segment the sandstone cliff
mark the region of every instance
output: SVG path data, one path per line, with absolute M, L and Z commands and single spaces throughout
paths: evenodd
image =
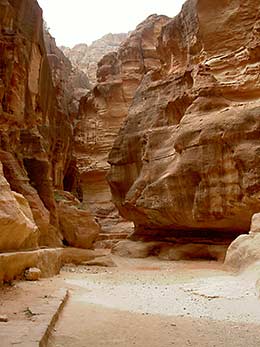
M 260 5 L 258 0 L 223 0 L 216 2 L 204 0 L 190 0 L 185 3 L 180 14 L 162 28 L 157 48 L 154 54 L 160 63 L 156 71 L 147 71 L 133 98 L 126 121 L 115 142 L 109 158 L 111 166 L 109 179 L 115 203 L 123 217 L 135 222 L 135 239 L 148 237 L 173 239 L 182 237 L 231 238 L 236 234 L 248 231 L 252 214 L 259 211 L 259 190 L 260 182 L 259 159 L 260 143 L 259 139 L 260 127 L 259 117 L 260 107 Z M 92 105 L 96 105 L 102 94 L 102 83 L 95 88 Z M 118 92 L 114 90 L 109 94 L 111 100 L 117 100 Z M 123 88 L 127 88 L 128 81 L 123 81 Z M 102 110 L 106 110 L 108 106 L 103 106 Z M 114 111 L 113 115 L 120 114 Z
M 1 69 L 0 81 L 1 87 L 1 120 L 0 129 L 1 143 L 0 160 L 2 161 L 4 174 L 10 185 L 11 189 L 23 195 L 28 201 L 32 210 L 35 221 L 40 230 L 40 244 L 47 244 L 51 243 L 59 244 L 60 237 L 58 231 L 57 213 L 53 196 L 52 173 L 52 158 L 55 151 L 51 150 L 59 140 L 59 135 L 55 132 L 57 120 L 53 115 L 55 111 L 55 99 L 52 94 L 53 89 L 50 72 L 43 40 L 41 11 L 36 2 L 23 0 L 19 3 L 11 1 L 0 1 L 1 9 L 0 13 L 1 45 L 0 65 Z M 68 132 L 71 132 L 68 125 Z
M 122 42 L 127 38 L 127 34 L 122 33 L 120 34 L 112 34 L 110 33 L 95 41 L 91 45 L 83 44 L 78 44 L 71 48 L 66 47 L 62 46 L 61 49 L 64 53 L 70 60 L 75 68 L 79 70 L 84 72 L 88 77 L 92 84 L 95 85 L 97 81 L 96 76 L 98 63 L 103 56 L 111 52 L 116 52 Z
M 51 54 L 47 55 L 43 38 L 42 11 L 35 0 L 0 0 L 0 163 L 1 194 L 0 219 L 0 251 L 34 248 L 38 246 L 60 246 L 64 237 L 61 224 L 64 212 L 60 213 L 55 200 L 54 189 L 63 189 L 63 181 L 71 154 L 71 144 L 73 132 L 71 113 L 76 112 L 75 106 L 69 102 L 72 98 L 69 89 L 69 84 L 62 81 L 68 77 L 65 73 L 71 70 L 70 62 L 60 59 L 61 52 L 57 51 L 52 41 L 48 49 Z M 63 63 L 63 70 L 55 68 Z M 63 75 L 54 75 L 60 71 Z
M 44 30 L 44 40 L 47 53 L 48 59 L 52 74 L 52 79 L 55 90 L 56 97 L 58 100 L 58 104 L 61 110 L 65 111 L 66 113 L 75 118 L 78 112 L 79 102 L 81 98 L 86 95 L 91 88 L 89 80 L 87 76 L 84 72 L 73 66 L 71 62 L 57 46 L 54 38 L 50 34 L 47 30 Z
M 67 190 L 80 189 L 84 205 L 88 206 L 97 217 L 102 225 L 104 231 L 115 231 L 115 229 L 123 231 L 129 230 L 129 225 L 117 225 L 119 221 L 114 206 L 111 201 L 111 194 L 106 179 L 106 175 L 109 168 L 107 161 L 109 152 L 120 128 L 126 116 L 136 90 L 145 73 L 160 66 L 159 56 L 155 49 L 158 36 L 163 25 L 168 22 L 169 18 L 165 16 L 159 16 L 153 15 L 138 26 L 121 46 L 117 52 L 110 53 L 102 58 L 98 65 L 97 77 L 98 83 L 88 95 L 81 99 L 78 119 L 75 127 L 73 151 L 75 160 L 66 177 Z M 75 173 L 79 175 L 75 183 Z
M 114 207 L 106 177 L 109 167 L 107 160 L 111 147 L 109 180 L 115 203 L 122 216 L 135 224 L 134 239 L 162 239 L 173 240 L 185 238 L 231 239 L 237 234 L 248 231 L 251 216 L 259 210 L 259 184 L 258 155 L 260 144 L 258 138 L 259 126 L 260 16 L 259 2 L 255 0 L 223 0 L 213 5 L 207 0 L 187 0 L 180 14 L 173 19 L 163 16 L 152 15 L 137 27 L 120 46 L 119 50 L 105 55 L 98 64 L 97 84 L 89 94 L 81 99 L 78 115 L 77 106 L 80 95 L 90 87 L 87 77 L 76 69 L 56 46 L 53 38 L 46 33 L 44 42 L 41 11 L 35 0 L 0 0 L 0 182 L 2 189 L 0 205 L 0 220 L 4 226 L 0 232 L 0 251 L 60 245 L 64 243 L 79 247 L 91 247 L 100 229 L 88 211 L 88 207 L 95 214 L 104 231 L 129 231 L 129 224 L 123 224 Z M 88 226 L 89 235 L 85 234 L 84 224 Z M 109 36 L 102 41 L 113 40 Z M 95 43 L 99 48 L 103 44 Z

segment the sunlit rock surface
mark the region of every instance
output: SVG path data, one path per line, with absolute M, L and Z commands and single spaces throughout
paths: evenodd
M 0 162 L 0 187 L 1 191 L 0 198 L 0 223 L 1 227 L 0 232 L 0 251 L 7 250 L 9 251 L 31 247 L 30 248 L 37 246 L 38 229 L 33 219 L 28 203 L 25 198 L 21 195 L 11 191 L 10 187 L 3 175 L 2 165 Z
M 135 93 L 127 118 L 117 137 L 109 158 L 111 166 L 109 180 L 115 203 L 120 211 L 121 215 L 135 223 L 134 239 L 160 238 L 175 239 L 190 238 L 233 239 L 236 234 L 248 231 L 252 214 L 259 211 L 260 185 L 259 155 L 260 147 L 260 124 L 259 120 L 260 104 L 260 5 L 258 0 L 243 1 L 237 0 L 215 2 L 203 0 L 190 0 L 185 3 L 180 14 L 163 27 L 155 54 L 160 62 L 157 71 L 147 71 L 140 86 Z M 118 94 L 114 90 L 111 99 L 115 99 Z
M 72 48 L 62 46 L 60 48 L 63 52 L 70 60 L 75 68 L 85 73 L 88 77 L 92 85 L 95 85 L 97 81 L 96 75 L 98 66 L 98 63 L 103 56 L 109 53 L 117 50 L 122 42 L 126 39 L 128 34 L 123 33 L 117 34 L 110 34 L 105 35 L 101 38 L 95 41 L 90 45 L 82 43 L 76 45 Z
M 234 240 L 230 245 L 227 251 L 225 262 L 228 265 L 236 269 L 240 270 L 252 265 L 252 264 L 257 263 L 259 264 L 260 260 L 260 213 L 257 213 L 252 216 L 250 230 L 248 235 L 241 235 Z

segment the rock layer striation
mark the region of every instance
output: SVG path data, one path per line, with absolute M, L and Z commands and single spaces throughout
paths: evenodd
M 118 51 L 110 53 L 103 57 L 98 65 L 97 77 L 98 83 L 88 95 L 81 99 L 79 113 L 74 135 L 73 153 L 75 161 L 68 172 L 66 179 L 68 190 L 78 189 L 84 204 L 88 206 L 96 216 L 102 226 L 103 231 L 129 231 L 129 224 L 122 223 L 112 203 L 110 190 L 106 177 L 109 167 L 107 160 L 114 141 L 121 126 L 126 117 L 135 93 L 144 75 L 148 71 L 156 69 L 160 66 L 160 60 L 156 48 L 157 38 L 163 25 L 169 21 L 169 17 L 152 15 L 137 27 L 121 45 Z
M 78 111 L 71 101 L 73 97 L 72 93 L 75 89 L 66 78 L 71 75 L 72 68 L 70 63 L 56 47 L 54 42 L 50 40 L 47 55 L 43 34 L 42 12 L 36 0 L 0 0 L 0 181 L 1 187 L 0 220 L 0 252 L 14 250 L 35 248 L 39 246 L 49 246 L 54 247 L 62 245 L 63 236 L 61 227 L 62 217 L 59 213 L 54 195 L 54 188 L 63 190 L 63 181 L 71 156 L 71 148 L 73 132 L 73 112 Z
M 69 59 L 72 63 L 75 68 L 83 72 L 87 75 L 92 85 L 95 85 L 97 81 L 96 75 L 99 62 L 103 56 L 111 52 L 115 52 L 119 47 L 122 42 L 126 39 L 128 34 L 120 33 L 122 34 L 112 34 L 110 33 L 95 41 L 89 46 L 83 43 L 75 45 L 73 48 L 66 47 L 64 46 L 60 47 L 63 52 Z
M 166 24 L 161 31 L 157 47 L 154 53 L 160 63 L 157 70 L 146 71 L 130 105 L 126 122 L 121 129 L 109 157 L 110 167 L 109 180 L 114 200 L 122 216 L 135 223 L 134 239 L 151 238 L 213 238 L 233 238 L 236 234 L 248 231 L 252 214 L 259 211 L 260 185 L 259 157 L 260 145 L 259 135 L 260 131 L 260 5 L 258 0 L 222 0 L 216 3 L 205 0 L 189 0 L 184 5 L 180 14 Z M 117 95 L 114 91 L 110 99 Z

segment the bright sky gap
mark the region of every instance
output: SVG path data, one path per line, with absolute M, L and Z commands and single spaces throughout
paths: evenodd
M 37 0 L 43 10 L 44 18 L 47 22 L 50 32 L 55 37 L 58 46 L 63 45 L 71 47 L 79 43 L 85 43 L 89 44 L 93 41 L 100 38 L 107 33 L 126 33 L 132 30 L 148 16 L 155 13 L 162 14 L 172 17 L 176 15 L 180 10 L 184 0 L 142 0 L 136 1 L 108 0 L 97 0 L 93 1 L 83 0 Z

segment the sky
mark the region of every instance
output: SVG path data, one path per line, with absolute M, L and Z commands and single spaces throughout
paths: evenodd
M 44 19 L 47 23 L 51 34 L 55 37 L 58 46 L 64 45 L 71 47 L 79 43 L 85 43 L 89 44 L 93 41 L 100 38 L 107 33 L 126 33 L 132 30 L 148 16 L 155 13 L 162 14 L 172 17 L 176 15 L 180 10 L 184 0 L 92 0 L 38 0 L 39 5 L 42 7 Z

